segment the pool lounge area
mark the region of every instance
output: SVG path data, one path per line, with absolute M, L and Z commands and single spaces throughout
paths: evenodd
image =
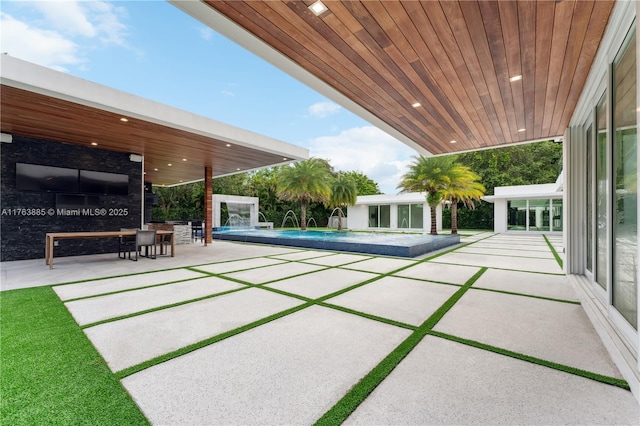
M 436 236 L 420 234 L 353 232 L 321 231 L 308 230 L 304 231 L 292 230 L 266 230 L 221 228 L 213 231 L 213 239 L 304 248 L 341 251 L 412 258 L 460 243 L 460 237 L 456 235 L 440 235 Z

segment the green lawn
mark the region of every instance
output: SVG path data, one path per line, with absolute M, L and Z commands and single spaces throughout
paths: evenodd
M 150 424 L 121 385 L 50 287 L 38 288 L 0 292 L 0 424 L 9 425 L 71 424 L 78 425 L 145 425 Z

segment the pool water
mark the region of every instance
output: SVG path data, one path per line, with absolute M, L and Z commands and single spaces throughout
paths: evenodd
M 213 239 L 227 240 L 254 243 L 351 252 L 406 257 L 415 257 L 423 254 L 460 243 L 459 235 L 438 235 L 390 233 L 357 232 L 281 230 L 237 229 L 231 228 L 227 229 L 214 230 Z

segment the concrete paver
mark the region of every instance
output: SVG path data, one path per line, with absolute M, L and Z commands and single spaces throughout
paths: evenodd
M 530 295 L 566 300 L 578 301 L 575 292 L 565 276 L 514 271 L 494 269 L 489 269 L 473 284 L 472 288 L 482 288 L 505 291 Z
M 398 272 L 396 275 L 403 277 L 415 278 L 462 285 L 472 277 L 480 268 L 471 266 L 449 265 L 442 265 L 438 263 L 434 263 L 435 259 L 433 261 L 417 264 L 417 265 Z
M 608 356 L 605 348 L 580 305 L 559 302 L 528 297 L 493 292 L 468 290 L 463 296 L 448 312 L 436 326 L 435 330 L 551 361 L 613 377 L 623 377 Z
M 209 273 L 220 274 L 256 268 L 284 263 L 287 261 L 264 257 L 260 258 L 246 259 L 216 263 L 207 265 L 199 265 L 194 268 L 200 271 L 204 271 Z
M 365 260 L 371 259 L 371 257 L 362 255 L 340 253 L 332 256 L 325 256 L 316 258 L 306 259 L 305 262 L 315 264 L 329 266 L 338 266 L 360 261 Z
M 328 251 L 301 250 L 296 252 L 284 254 L 275 255 L 273 256 L 279 259 L 295 261 L 296 260 L 303 260 L 322 257 L 329 256 L 334 256 L 335 253 Z
M 274 283 L 268 284 L 266 286 L 314 299 L 327 295 L 375 277 L 378 275 L 360 271 L 344 270 L 335 268 L 331 268 L 309 274 L 281 280 Z
M 376 258 L 342 266 L 342 268 L 373 272 L 378 273 L 387 273 L 407 266 L 417 262 L 413 260 L 394 258 L 378 257 L 380 258 Z
M 563 271 L 554 259 L 538 259 L 521 257 L 519 252 L 514 252 L 514 254 L 518 253 L 518 257 L 495 256 L 453 252 L 444 255 L 432 260 L 432 262 L 441 263 L 447 263 L 453 265 L 464 265 L 483 266 L 504 269 L 516 270 L 547 273 L 562 274 Z
M 226 276 L 255 284 L 260 284 L 276 280 L 280 280 L 297 275 L 325 269 L 325 266 L 291 262 L 282 264 L 275 265 L 233 273 L 225 274 Z
M 184 269 L 178 269 L 174 270 L 146 273 L 86 282 L 56 286 L 53 289 L 62 301 L 83 297 L 87 297 L 119 291 L 127 290 L 171 282 L 203 277 L 207 275 Z
M 386 277 L 330 299 L 326 302 L 349 308 L 354 310 L 413 325 L 418 326 L 423 322 L 451 296 L 460 288 L 455 286 L 425 282 L 396 277 Z
M 531 425 L 571 424 L 590 425 L 621 424 L 627 425 L 638 424 L 640 408 L 628 391 L 573 375 L 431 336 L 427 336 L 348 418 L 345 424 L 364 425 Z
M 410 333 L 406 330 L 326 308 L 311 307 L 173 360 L 158 365 L 123 379 L 123 383 L 153 424 L 192 424 L 257 425 L 274 424 L 311 424 L 333 405 L 355 383 L 380 361 Z
M 169 305 L 226 291 L 246 287 L 241 284 L 215 277 L 207 277 L 171 284 L 95 297 L 68 302 L 65 305 L 79 325 L 83 326 L 95 322 Z
M 134 365 L 247 324 L 265 317 L 302 304 L 302 301 L 256 288 L 250 288 L 238 292 L 132 317 L 87 328 L 83 330 L 114 372 Z
M 460 248 L 456 253 L 462 253 L 481 254 L 499 256 L 524 256 L 532 258 L 554 259 L 553 254 L 548 249 L 543 251 L 537 251 L 529 250 L 525 252 L 523 251 L 517 251 L 500 248 L 495 248 L 487 245 L 483 247 L 472 245 L 472 246 Z

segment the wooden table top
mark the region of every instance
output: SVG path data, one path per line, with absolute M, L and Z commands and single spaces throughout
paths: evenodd
M 47 233 L 46 236 L 56 238 L 81 238 L 104 237 L 134 236 L 136 235 L 136 230 L 130 230 L 124 231 L 91 231 L 69 232 L 65 232 Z M 164 230 L 156 230 L 156 235 L 169 235 L 174 233 L 174 231 Z

